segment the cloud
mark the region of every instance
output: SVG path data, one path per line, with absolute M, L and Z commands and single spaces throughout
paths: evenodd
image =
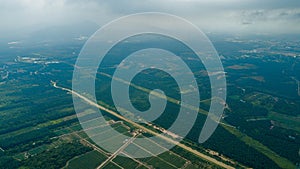
M 300 5 L 299 0 L 243 0 L 166 0 L 109 0 L 11 0 L 9 1 L 1 1 L 0 12 L 0 18 L 1 22 L 0 29 L 0 34 L 8 34 L 19 33 L 37 30 L 47 26 L 56 25 L 69 24 L 82 21 L 91 21 L 96 23 L 102 25 L 118 17 L 139 12 L 162 12 L 169 13 L 183 17 L 187 19 L 201 28 L 207 31 L 232 32 L 253 33 L 257 32 L 266 33 L 300 33 Z

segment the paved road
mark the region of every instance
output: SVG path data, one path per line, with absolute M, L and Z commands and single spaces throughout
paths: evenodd
M 170 138 L 162 135 L 151 130 L 145 127 L 126 118 L 117 113 L 98 104 L 92 101 L 78 93 L 77 92 L 70 89 L 58 86 L 57 86 L 56 82 L 51 81 L 53 87 L 66 91 L 67 91 L 80 98 L 89 104 L 98 108 L 101 110 L 105 111 L 118 118 L 121 120 L 125 121 L 138 128 L 141 129 L 146 132 L 151 134 L 152 135 L 159 137 L 164 140 L 168 142 L 176 145 L 179 147 L 183 148 L 183 149 L 192 153 L 196 155 L 201 158 L 220 166 L 224 168 L 230 169 L 234 169 L 234 167 L 228 165 L 211 157 L 199 152 L 200 151 L 195 150 L 190 147 L 189 147 Z
M 99 169 L 103 167 L 112 160 L 121 152 L 130 144 L 133 142 L 138 135 L 137 133 L 136 135 L 135 135 L 129 139 L 128 138 L 127 143 L 126 141 L 124 145 L 123 145 L 117 150 L 107 159 L 96 168 Z

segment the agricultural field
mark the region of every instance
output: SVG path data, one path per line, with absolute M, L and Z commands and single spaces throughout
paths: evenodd
M 143 71 L 134 78 L 130 87 L 132 105 L 140 110 L 146 110 L 151 106 L 148 99 L 150 91 L 158 88 L 164 91 L 168 98 L 165 112 L 150 125 L 141 123 L 144 132 L 139 132 L 136 137 L 146 139 L 146 145 L 134 140 L 130 144 L 122 143 L 127 146 L 115 156 L 103 149 L 96 143 L 115 145 L 120 145 L 118 135 L 108 135 L 110 129 L 134 139 L 134 134 L 140 127 L 116 116 L 112 112 L 118 113 L 111 96 L 109 83 L 111 82 L 115 60 L 105 60 L 98 72 L 95 84 L 100 87 L 96 88 L 97 104 L 108 111 L 102 111 L 106 122 L 96 128 L 97 118 L 83 129 L 77 118 L 73 105 L 72 92 L 60 88 L 72 89 L 72 74 L 76 57 L 80 50 L 82 44 L 73 43 L 63 46 L 55 46 L 51 49 L 39 47 L 17 53 L 16 56 L 9 55 L 0 61 L 0 168 L 6 169 L 13 168 L 27 169 L 34 168 L 63 168 L 67 169 L 80 168 L 96 168 L 101 165 L 106 168 L 223 168 L 213 162 L 187 150 L 185 145 L 197 152 L 216 160 L 229 167 L 242 168 L 293 168 L 299 165 L 299 143 L 300 102 L 295 79 L 299 78 L 295 72 L 299 70 L 299 58 L 295 58 L 271 55 L 262 59 L 261 54 L 254 54 L 249 57 L 238 57 L 247 53 L 247 51 L 232 49 L 230 54 L 227 48 L 228 42 L 216 42 L 216 46 L 226 58 L 223 62 L 227 77 L 228 89 L 227 106 L 217 130 L 208 141 L 202 144 L 198 143 L 199 135 L 209 110 L 211 101 L 210 94 L 206 89 L 209 84 L 207 74 L 202 72 L 203 65 L 194 63 L 191 59 L 190 53 L 183 50 L 179 44 L 172 44 L 178 49 L 177 54 L 190 56 L 186 60 L 191 67 L 198 81 L 198 86 L 201 91 L 200 109 L 195 124 L 187 136 L 181 141 L 181 145 L 176 146 L 159 155 L 155 155 L 154 148 L 163 144 L 166 140 L 154 142 L 149 139 L 155 132 L 160 133 L 172 125 L 178 113 L 180 100 L 180 92 L 175 80 L 167 74 L 156 70 Z M 151 156 L 146 158 L 133 158 L 135 149 Z M 127 50 L 134 51 L 135 44 L 126 43 L 126 47 L 118 46 L 117 50 Z M 236 44 L 249 48 L 253 48 L 253 44 Z M 86 108 L 82 113 L 88 117 L 91 113 Z M 268 45 L 260 42 L 261 48 Z

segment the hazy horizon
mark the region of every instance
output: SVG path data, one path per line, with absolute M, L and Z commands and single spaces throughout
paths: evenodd
M 13 0 L 11 1 L 2 1 L 0 8 L 0 16 L 2 23 L 0 29 L 0 33 L 4 37 L 17 37 L 22 36 L 45 29 L 61 27 L 68 25 L 76 25 L 84 23 L 91 23 L 99 27 L 113 20 L 125 15 L 143 12 L 162 12 L 172 14 L 186 19 L 196 25 L 205 32 L 227 33 L 240 34 L 274 35 L 287 34 L 300 34 L 300 3 L 296 0 L 281 1 L 279 0 L 268 0 L 264 1 L 254 0 L 247 0 L 243 1 L 233 0 L 204 0 L 200 1 L 194 0 L 167 0 L 162 2 L 157 0 L 151 1 L 147 0 L 142 2 L 137 0 L 129 1 L 105 1 L 87 0 L 83 1 L 65 0 L 41 0 L 37 1 L 33 0 Z

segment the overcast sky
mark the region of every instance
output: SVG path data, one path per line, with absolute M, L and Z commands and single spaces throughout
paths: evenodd
M 203 30 L 207 32 L 224 32 L 253 33 L 262 34 L 295 33 L 300 34 L 300 0 L 108 0 L 104 1 L 100 0 L 0 0 L 0 34 L 8 34 L 12 33 L 33 31 L 50 26 L 54 26 L 89 21 L 96 23 L 100 26 L 118 17 L 139 12 L 163 12 L 173 14 L 184 18 L 195 24 Z

